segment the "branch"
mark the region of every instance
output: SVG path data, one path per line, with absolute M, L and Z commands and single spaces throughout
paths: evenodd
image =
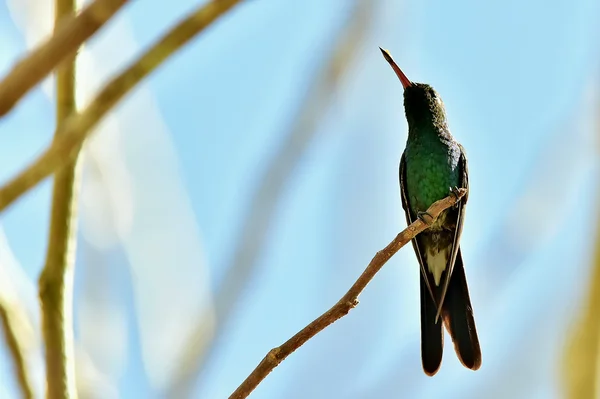
M 23 317 L 19 312 L 15 310 L 15 305 L 9 303 L 0 298 L 0 318 L 4 332 L 6 342 L 13 360 L 19 386 L 23 399 L 34 399 L 34 393 L 27 366 L 26 355 L 27 349 L 23 341 L 29 332 L 26 327 Z
M 32 293 L 34 288 L 29 279 L 25 277 L 22 267 L 16 262 L 0 225 L 0 322 L 6 344 L 9 351 L 17 383 L 21 393 L 21 397 L 25 399 L 33 399 L 35 395 L 35 386 L 30 368 L 30 361 L 34 347 L 39 343 L 33 327 L 34 323 L 25 303 L 26 299 L 22 295 Z
M 196 9 L 167 33 L 146 52 L 121 73 L 110 81 L 84 111 L 77 115 L 73 115 L 58 127 L 56 137 L 51 146 L 29 166 L 0 189 L 0 211 L 5 209 L 20 196 L 32 188 L 53 173 L 64 167 L 68 160 L 74 157 L 93 127 L 135 86 L 185 44 L 241 0 L 214 0 Z
M 79 187 L 77 156 L 72 159 L 68 159 L 63 169 L 55 173 L 54 178 L 52 208 L 46 262 L 39 279 L 39 293 L 41 304 L 42 328 L 45 347 L 47 399 L 66 399 L 76 397 L 76 387 L 72 313 L 73 289 L 77 220 L 77 203 Z M 75 87 L 75 56 L 73 55 L 60 65 L 56 73 L 56 122 L 58 127 L 67 118 L 76 112 Z M 75 15 L 76 7 L 75 0 L 55 0 L 55 30 L 59 30 L 64 20 Z M 57 130 L 55 139 L 60 138 L 63 132 Z M 79 152 L 80 146 L 75 151 Z
M 128 0 L 96 0 L 89 5 L 77 16 L 72 15 L 62 22 L 60 27 L 56 29 L 53 36 L 46 42 L 36 48 L 25 58 L 18 62 L 4 79 L 0 83 L 0 116 L 6 115 L 25 94 L 42 80 L 46 76 L 63 60 L 74 53 L 81 45 L 86 40 L 102 27 Z
M 396 236 L 393 241 L 375 255 L 367 267 L 348 291 L 336 304 L 280 346 L 270 350 L 261 362 L 228 399 L 242 399 L 247 397 L 273 369 L 292 353 L 314 336 L 339 319 L 346 315 L 359 303 L 358 296 L 384 265 L 398 250 L 431 225 L 444 210 L 455 204 L 466 194 L 467 190 L 463 188 L 459 190 L 459 198 L 451 195 L 432 204 L 427 211 L 432 217 L 428 224 L 419 219 L 410 225 Z

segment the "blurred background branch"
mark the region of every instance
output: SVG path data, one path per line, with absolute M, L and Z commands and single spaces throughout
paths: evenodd
M 27 336 L 31 335 L 31 331 L 27 331 L 27 327 L 31 328 L 31 326 L 27 326 L 23 310 L 19 308 L 17 304 L 8 302 L 2 297 L 0 292 L 0 320 L 4 334 L 6 343 L 13 361 L 18 384 L 23 398 L 30 399 L 34 399 L 34 393 L 31 380 L 26 357 L 26 353 L 27 349 L 24 342 Z
M 597 387 L 600 340 L 600 219 L 598 223 L 599 228 L 596 234 L 595 254 L 589 282 L 589 287 L 576 322 L 570 330 L 565 347 L 563 367 L 563 381 L 565 397 L 571 399 L 592 399 L 597 397 Z
M 595 238 L 593 242 L 593 255 L 591 269 L 588 278 L 583 279 L 587 284 L 582 300 L 572 324 L 568 330 L 564 349 L 561 374 L 562 378 L 563 391 L 567 399 L 593 399 L 598 397 L 598 385 L 600 353 L 600 214 L 597 215 Z M 596 128 L 598 137 L 600 137 L 600 123 Z M 595 107 L 600 110 L 599 103 L 595 102 Z M 596 114 L 596 120 L 600 121 L 600 114 Z M 600 140 L 596 139 L 598 144 Z
M 358 52 L 358 45 L 369 31 L 373 17 L 373 8 L 368 0 L 356 0 L 353 5 L 347 20 L 339 35 L 309 87 L 287 132 L 281 135 L 285 138 L 274 152 L 250 199 L 233 250 L 229 252 L 232 258 L 223 266 L 226 273 L 216 291 L 215 299 L 216 317 L 216 329 L 213 335 L 215 342 L 208 341 L 202 336 L 205 331 L 205 320 L 202 314 L 198 318 L 186 345 L 188 349 L 181 360 L 168 396 L 175 398 L 187 398 L 198 376 L 211 361 L 215 350 L 219 345 L 219 339 L 230 320 L 231 315 L 251 276 L 259 266 L 258 259 L 265 245 L 266 237 L 275 215 L 278 203 L 294 170 L 303 157 L 318 130 L 318 126 L 329 109 L 345 73 L 353 63 Z
M 36 357 L 41 341 L 37 327 L 38 323 L 33 313 L 37 310 L 38 304 L 36 296 L 37 289 L 33 283 L 29 280 L 14 256 L 5 237 L 2 226 L 0 226 L 0 324 L 8 350 L 7 354 L 12 365 L 14 379 L 21 398 L 32 398 L 39 397 L 39 379 L 42 366 L 41 357 Z
M 35 186 L 51 174 L 60 170 L 69 160 L 75 156 L 86 138 L 99 121 L 131 90 L 144 78 L 158 67 L 185 44 L 236 4 L 240 0 L 214 0 L 196 9 L 171 29 L 146 52 L 105 86 L 87 108 L 77 115 L 72 115 L 57 127 L 56 137 L 51 146 L 30 165 L 11 180 L 0 189 L 0 212 L 5 209 L 23 194 Z
M 73 285 L 77 231 L 77 208 L 79 187 L 78 168 L 78 146 L 73 157 L 66 158 L 64 166 L 54 174 L 50 228 L 46 262 L 39 279 L 39 294 L 41 302 L 42 328 L 45 346 L 47 399 L 65 399 L 77 397 L 76 385 L 73 329 Z M 70 116 L 77 112 L 75 93 L 75 72 L 76 56 L 72 55 L 56 69 L 56 125 L 60 126 Z M 55 0 L 55 31 L 59 31 L 66 18 L 74 17 L 76 10 L 75 0 Z M 56 140 L 64 133 L 57 129 Z
M 0 116 L 7 114 L 21 98 L 47 75 L 66 57 L 74 54 L 78 47 L 95 33 L 125 4 L 128 0 L 95 0 L 76 16 L 74 14 L 67 17 L 55 31 L 53 36 L 49 40 L 28 53 L 26 57 L 16 64 L 10 72 L 0 82 Z

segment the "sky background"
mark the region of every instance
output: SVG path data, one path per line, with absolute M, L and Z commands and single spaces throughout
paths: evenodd
M 447 337 L 442 368 L 433 379 L 423 375 L 420 361 L 418 265 L 410 245 L 397 253 L 361 295 L 359 306 L 286 359 L 254 392 L 251 398 L 432 398 L 554 398 L 560 396 L 560 365 L 565 335 L 587 286 L 598 213 L 598 130 L 600 45 L 599 2 L 590 0 L 516 1 L 328 1 L 281 2 L 265 0 L 241 3 L 156 71 L 103 121 L 87 144 L 80 164 L 83 172 L 75 292 L 78 385 L 87 398 L 160 398 L 181 395 L 207 399 L 228 397 L 271 348 L 283 342 L 339 299 L 375 254 L 405 226 L 398 185 L 398 164 L 407 136 L 401 85 L 377 48 L 388 48 L 410 80 L 432 84 L 444 100 L 451 130 L 468 152 L 471 195 L 461 242 L 484 362 L 477 373 L 462 368 Z M 0 215 L 0 289 L 25 307 L 32 323 L 30 364 L 42 392 L 43 371 L 39 337 L 33 333 L 40 325 L 35 285 L 46 255 L 51 183 L 48 179 Z M 198 2 L 132 1 L 82 50 L 78 63 L 78 98 L 82 108 L 107 78 L 124 67 Z M 31 162 L 50 141 L 55 126 L 51 80 L 31 92 L 0 124 L 0 185 Z M 0 3 L 0 73 L 6 73 L 22 54 L 50 33 L 53 8 L 49 0 L 10 0 Z M 290 171 L 277 186 L 277 176 L 267 172 L 294 129 L 308 98 L 313 108 L 302 121 L 309 127 L 291 146 Z M 336 85 L 314 84 L 351 25 L 357 27 Z M 260 230 L 250 232 L 252 253 L 237 254 L 252 201 L 266 173 L 270 190 L 264 210 L 252 215 Z M 5 347 L 0 348 L 0 398 L 18 397 Z M 194 378 L 179 378 L 181 361 L 196 345 L 206 359 Z M 247 262 L 250 277 L 228 290 L 228 269 Z M 192 346 L 187 338 L 191 331 L 200 331 Z M 187 391 L 177 388 L 182 379 L 190 383 Z

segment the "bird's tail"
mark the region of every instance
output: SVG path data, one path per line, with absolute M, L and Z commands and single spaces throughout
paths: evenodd
M 427 375 L 432 376 L 437 373 L 441 363 L 443 351 L 443 334 L 441 322 L 436 323 L 435 320 L 437 311 L 437 307 L 430 294 L 425 281 L 423 274 L 419 272 L 420 276 L 420 290 L 421 312 L 421 350 L 422 364 L 424 371 Z
M 481 364 L 481 352 L 472 310 L 468 288 L 460 248 L 459 248 L 442 309 L 442 314 L 444 322 L 449 333 L 452 338 L 457 356 L 463 365 L 472 370 L 478 370 Z

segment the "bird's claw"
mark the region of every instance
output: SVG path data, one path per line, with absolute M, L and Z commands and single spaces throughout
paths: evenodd
M 451 195 L 452 195 L 456 198 L 457 202 L 460 198 L 460 189 L 456 186 L 449 188 L 450 194 Z
M 418 211 L 417 213 L 417 217 L 423 222 L 428 225 L 430 225 L 432 224 L 434 220 L 433 216 L 426 211 Z M 425 217 L 426 216 L 430 218 L 427 221 Z

